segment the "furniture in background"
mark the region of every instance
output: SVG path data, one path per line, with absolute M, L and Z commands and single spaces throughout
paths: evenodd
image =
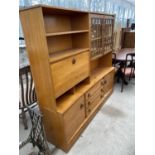
M 22 120 L 23 120 L 24 128 L 26 129 L 28 128 L 26 114 L 27 110 L 27 106 L 31 106 L 32 108 L 36 106 L 37 104 L 37 100 L 35 92 L 34 84 L 33 79 L 31 73 L 30 66 L 25 66 L 27 67 L 20 68 L 19 71 L 19 83 L 20 89 L 19 87 L 20 92 L 19 99 L 19 108 L 21 111 L 20 115 L 19 115 Z
M 122 79 L 121 93 L 122 91 L 123 93 L 123 87 L 124 89 L 123 85 L 124 87 L 124 82 L 127 77 L 128 77 L 130 81 L 131 77 L 134 77 L 135 75 L 135 53 L 129 53 L 127 54 L 126 55 L 126 59 L 125 63 L 121 69 L 123 74 Z
M 133 31 L 129 31 L 132 29 L 130 28 L 122 28 L 121 43 L 121 47 L 124 48 L 135 48 L 135 32 Z
M 126 48 L 135 48 L 135 32 L 125 32 L 124 35 L 123 46 L 121 47 Z
M 26 9 L 20 10 L 20 16 L 25 38 L 27 50 L 29 58 L 39 104 L 40 109 L 43 114 L 43 121 L 48 141 L 52 143 L 66 152 L 68 151 L 79 137 L 83 131 L 111 94 L 113 90 L 114 72 L 114 67 L 112 67 L 113 36 L 113 33 L 115 16 L 106 14 L 88 12 L 62 8 L 52 7 L 43 5 L 39 5 Z
M 43 154 L 44 155 L 51 155 L 48 145 L 46 138 L 46 133 L 45 135 L 44 127 L 42 121 L 42 116 L 39 111 L 40 110 L 33 109 L 29 107 L 27 107 L 30 117 L 31 123 L 32 123 L 32 127 L 30 131 L 30 133 L 28 137 L 25 141 L 21 142 L 19 146 L 19 149 L 22 149 L 26 144 L 31 143 L 32 143 L 33 147 L 37 146 L 39 150 L 39 155 Z
M 125 80 L 127 79 L 124 79 L 124 74 L 122 70 L 122 67 L 123 69 L 126 63 L 126 56 L 129 54 L 135 55 L 135 49 L 131 48 L 124 48 L 126 49 L 121 49 L 117 51 L 113 52 L 113 62 L 115 62 L 115 68 L 117 68 L 117 72 L 116 76 L 117 78 L 117 82 L 119 82 L 121 78 L 122 81 L 123 79 L 123 84 L 127 84 L 126 85 L 129 83 Z M 128 57 L 128 64 L 130 60 L 131 61 L 132 61 L 132 57 Z

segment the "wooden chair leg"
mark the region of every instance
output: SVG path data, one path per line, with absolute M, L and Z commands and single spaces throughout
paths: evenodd
M 22 113 L 21 113 L 24 126 L 25 129 L 28 129 L 27 120 L 26 115 L 24 110 L 22 108 Z
M 124 84 L 125 80 L 124 76 L 122 79 L 121 92 L 123 92 Z

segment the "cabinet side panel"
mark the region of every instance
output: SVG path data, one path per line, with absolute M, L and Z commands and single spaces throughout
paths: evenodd
M 20 12 L 20 16 L 23 30 L 26 44 L 26 49 L 28 53 L 28 57 L 29 57 L 32 74 L 34 80 L 37 97 L 39 104 L 43 107 L 55 109 L 56 107 L 54 98 L 53 85 L 51 77 L 49 62 L 49 58 L 47 45 L 43 20 L 42 9 L 40 8 L 36 8 L 32 9 L 23 11 Z

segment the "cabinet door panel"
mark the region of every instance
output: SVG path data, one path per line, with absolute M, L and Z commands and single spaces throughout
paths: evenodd
M 64 114 L 64 126 L 65 134 L 67 141 L 71 138 L 76 131 L 84 120 L 85 118 L 85 109 L 84 96 L 82 96 L 79 100 L 78 98 L 78 102 L 77 100 L 72 107 Z
M 89 53 L 87 52 L 83 52 L 85 53 L 78 54 L 65 59 L 58 62 L 52 64 L 51 67 L 53 80 L 55 93 L 56 97 L 58 97 L 81 81 L 89 76 Z

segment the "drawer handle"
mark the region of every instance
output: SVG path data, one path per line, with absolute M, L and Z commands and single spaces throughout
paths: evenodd
M 91 109 L 88 109 L 88 112 L 91 112 Z
M 92 103 L 89 101 L 88 104 L 89 105 Z
M 100 98 L 103 98 L 103 95 L 101 95 Z
M 81 104 L 80 107 L 81 110 L 84 106 L 84 104 Z
M 91 97 L 91 94 L 88 93 L 88 97 Z
M 72 60 L 72 64 L 75 64 L 76 63 L 76 59 L 74 57 Z

